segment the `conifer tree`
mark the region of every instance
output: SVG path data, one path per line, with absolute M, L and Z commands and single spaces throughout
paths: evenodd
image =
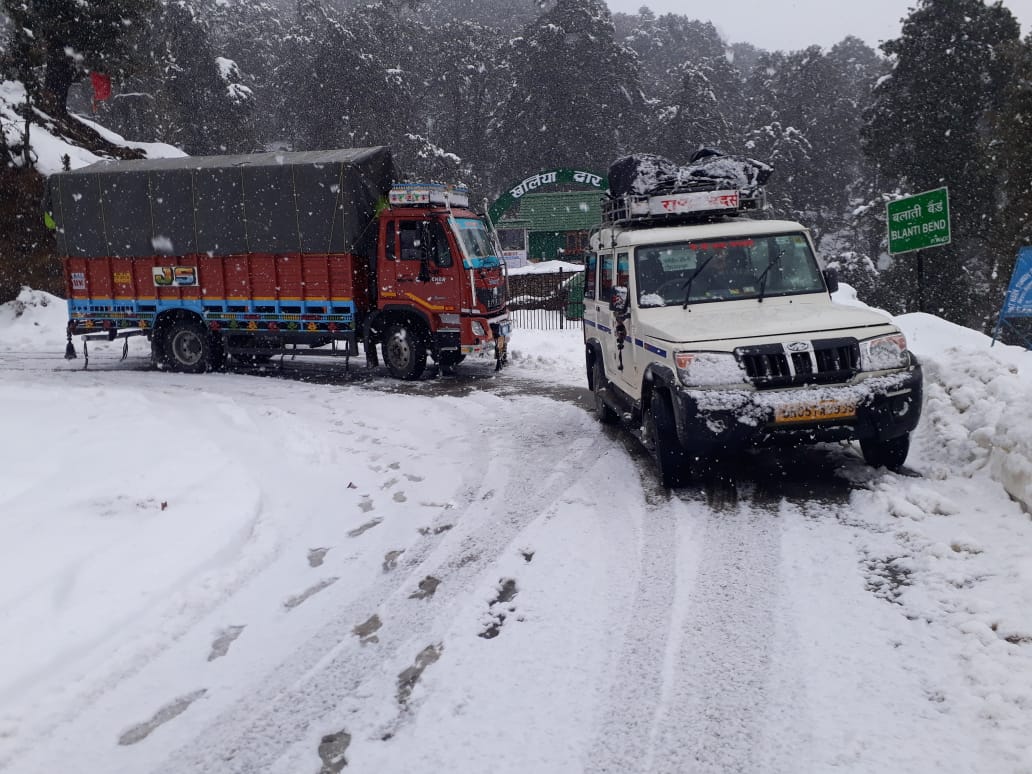
M 863 133 L 864 148 L 884 186 L 897 187 L 905 193 L 916 193 L 944 186 L 949 187 L 953 244 L 926 251 L 921 306 L 927 311 L 975 328 L 987 326 L 993 314 L 985 301 L 994 262 L 989 237 L 1000 182 L 992 164 L 990 117 L 1001 105 L 1014 61 L 1004 54 L 1019 38 L 1019 24 L 1000 2 L 988 5 L 982 0 L 919 0 L 918 6 L 904 22 L 900 38 L 886 42 L 881 48 L 894 61 L 891 73 L 877 84 Z M 911 262 L 914 256 L 901 256 L 897 261 Z

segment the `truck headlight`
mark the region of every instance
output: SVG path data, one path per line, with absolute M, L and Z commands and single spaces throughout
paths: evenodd
M 674 357 L 680 381 L 687 387 L 704 387 L 739 384 L 746 381 L 746 374 L 733 354 L 716 352 L 677 352 Z
M 473 335 L 478 337 L 482 337 L 486 336 L 486 332 L 481 322 L 477 320 L 473 320 L 471 323 L 471 328 Z
M 888 370 L 909 367 L 912 363 L 905 336 L 901 333 L 897 333 L 860 342 L 860 351 L 861 371 L 875 371 Z

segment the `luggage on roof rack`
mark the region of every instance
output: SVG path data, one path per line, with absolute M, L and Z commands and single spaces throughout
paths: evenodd
M 610 193 L 602 208 L 603 221 L 608 225 L 631 221 L 677 220 L 702 220 L 725 215 L 735 215 L 744 210 L 762 210 L 766 208 L 765 184 L 773 170 L 769 165 L 746 157 L 726 155 L 714 149 L 702 148 L 694 154 L 688 165 L 679 166 L 660 156 L 649 154 L 635 154 L 617 159 L 609 168 Z

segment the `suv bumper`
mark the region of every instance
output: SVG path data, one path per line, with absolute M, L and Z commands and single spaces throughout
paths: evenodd
M 863 378 L 846 385 L 827 385 L 768 391 L 678 389 L 673 402 L 678 435 L 682 445 L 691 455 L 708 456 L 753 446 L 794 445 L 871 438 L 887 440 L 912 431 L 920 418 L 922 403 L 922 373 L 920 365 L 916 363 L 905 371 Z M 814 405 L 821 400 L 855 405 L 855 414 L 847 417 L 799 421 L 775 421 L 778 407 Z

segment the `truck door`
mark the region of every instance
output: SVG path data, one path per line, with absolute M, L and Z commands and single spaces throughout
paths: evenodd
M 380 291 L 385 300 L 395 299 L 413 304 L 429 315 L 444 312 L 458 312 L 461 286 L 456 277 L 456 250 L 442 221 L 438 218 L 425 219 L 401 219 L 388 221 L 386 225 L 384 264 L 380 273 Z

